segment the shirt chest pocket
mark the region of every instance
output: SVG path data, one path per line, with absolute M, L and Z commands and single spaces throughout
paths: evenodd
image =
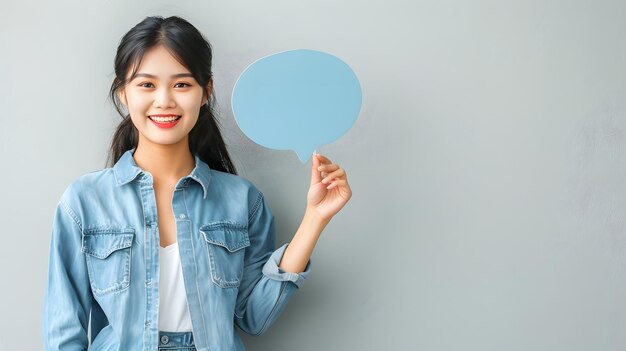
M 83 232 L 82 243 L 81 250 L 85 255 L 92 291 L 95 296 L 101 296 L 109 293 L 118 292 L 127 289 L 130 284 L 131 252 L 134 235 L 134 228 L 100 228 L 98 229 L 89 229 Z
M 222 288 L 235 288 L 239 286 L 243 271 L 245 250 L 250 244 L 246 225 L 230 222 L 222 222 L 210 223 L 201 227 L 200 231 L 205 239 L 212 280 L 214 284 Z

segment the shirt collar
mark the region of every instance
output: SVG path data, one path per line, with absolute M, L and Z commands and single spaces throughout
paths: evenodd
M 134 152 L 136 148 L 132 148 L 124 152 L 120 158 L 113 167 L 117 186 L 123 185 L 133 180 L 141 173 L 146 173 L 138 166 L 133 157 Z M 182 186 L 187 186 L 190 178 L 198 182 L 203 188 L 203 198 L 206 198 L 208 191 L 208 186 L 211 178 L 210 167 L 196 154 L 194 154 L 195 166 L 189 175 L 183 178 Z

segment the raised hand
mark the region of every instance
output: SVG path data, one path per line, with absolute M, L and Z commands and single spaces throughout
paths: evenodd
M 332 163 L 329 159 L 317 153 L 313 155 L 312 166 L 311 182 L 307 197 L 307 211 L 311 211 L 325 221 L 329 221 L 335 214 L 341 210 L 351 197 L 352 193 L 347 180 L 346 172 L 337 164 Z

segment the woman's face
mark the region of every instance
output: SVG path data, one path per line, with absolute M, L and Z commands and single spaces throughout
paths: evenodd
M 193 77 L 188 69 L 178 62 L 167 50 L 164 46 L 159 45 L 152 48 L 145 53 L 136 75 L 133 79 L 129 81 L 119 93 L 120 100 L 126 105 L 133 123 L 139 132 L 139 143 L 150 143 L 168 145 L 184 142 L 188 144 L 188 135 L 197 121 L 200 107 L 207 101 L 203 94 L 204 90 Z M 211 93 L 207 90 L 207 96 Z

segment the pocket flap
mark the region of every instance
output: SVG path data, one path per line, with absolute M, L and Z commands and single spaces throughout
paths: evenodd
M 131 229 L 115 230 L 102 230 L 87 232 L 83 234 L 81 251 L 87 254 L 100 259 L 106 259 L 112 252 L 132 246 L 134 235 L 134 229 L 130 228 Z
M 202 226 L 200 229 L 204 237 L 207 242 L 221 246 L 232 252 L 239 250 L 250 245 L 249 239 L 246 226 L 231 222 L 215 222 Z

